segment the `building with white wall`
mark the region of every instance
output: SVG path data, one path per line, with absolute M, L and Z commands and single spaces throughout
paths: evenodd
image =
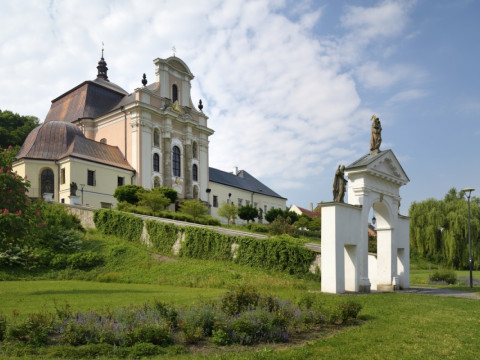
M 239 170 L 236 166 L 231 173 L 212 168 L 209 169 L 210 178 L 210 182 L 209 202 L 211 206 L 211 214 L 222 221 L 223 223 L 227 223 L 227 219 L 219 217 L 217 213 L 219 207 L 224 203 L 233 203 L 238 207 L 244 206 L 250 204 L 259 210 L 259 216 L 256 221 L 263 222 L 264 215 L 269 209 L 276 208 L 286 209 L 286 203 L 287 199 L 281 196 L 244 170 Z M 246 222 L 238 218 L 235 223 L 242 224 Z
M 139 81 L 139 86 L 130 93 L 109 80 L 107 64 L 103 54 L 97 66 L 97 78 L 83 82 L 54 99 L 44 122 L 30 133 L 17 156 L 18 161 L 12 167 L 22 176 L 27 175 L 31 183 L 30 196 L 41 197 L 57 202 L 74 203 L 79 200 L 71 196 L 71 184 L 75 183 L 83 199 L 83 204 L 99 207 L 115 206 L 116 201 L 112 194 L 118 185 L 134 184 L 149 188 L 164 186 L 174 188 L 178 193 L 178 199 L 198 199 L 208 204 L 211 194 L 206 189 L 216 190 L 218 197 L 234 192 L 237 199 L 251 200 L 252 192 L 237 193 L 241 189 L 233 184 L 229 190 L 218 190 L 217 183 L 209 185 L 209 138 L 214 132 L 208 125 L 208 118 L 203 112 L 203 106 L 200 99 L 198 106 L 194 105 L 191 98 L 191 81 L 194 77 L 189 68 L 182 60 L 175 56 L 164 59 L 154 59 L 156 79 L 149 85 L 145 75 Z M 282 206 L 278 202 L 265 200 L 259 188 L 252 193 L 259 192 L 254 201 L 263 207 Z M 274 194 L 267 187 L 260 183 L 269 193 Z M 281 198 L 277 193 L 272 198 Z M 222 184 L 225 189 L 229 186 Z

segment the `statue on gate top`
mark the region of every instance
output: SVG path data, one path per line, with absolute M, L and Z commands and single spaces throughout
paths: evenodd
M 336 202 L 344 202 L 344 198 L 346 189 L 346 185 L 347 181 L 344 177 L 344 173 L 345 167 L 344 165 L 341 166 L 339 165 L 337 170 L 336 171 L 333 184 L 333 201 Z
M 370 150 L 370 154 L 376 154 L 381 151 L 380 150 L 381 140 L 382 142 L 381 133 L 382 129 L 381 125 L 380 120 L 376 115 L 372 115 L 371 119 L 372 121 L 371 131 Z

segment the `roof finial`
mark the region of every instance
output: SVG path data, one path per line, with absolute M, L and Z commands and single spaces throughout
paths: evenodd
M 97 76 L 97 78 L 105 79 L 103 80 L 109 81 L 108 78 L 107 73 L 108 69 L 107 64 L 104 59 L 104 44 L 102 41 L 102 55 L 97 67 L 98 71 Z
M 146 86 L 147 84 L 147 80 L 145 72 L 143 75 L 142 82 L 143 86 Z
M 200 111 L 203 111 L 203 106 L 202 101 L 200 98 L 198 107 Z
M 175 56 L 176 50 L 175 46 L 172 46 L 173 56 L 174 58 Z

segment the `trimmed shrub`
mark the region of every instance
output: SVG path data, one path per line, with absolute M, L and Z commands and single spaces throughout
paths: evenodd
M 331 314 L 330 317 L 330 322 L 333 324 L 343 324 L 352 319 L 356 319 L 358 315 L 362 308 L 361 304 L 353 300 L 346 300 L 348 301 L 338 304 Z
M 49 337 L 54 332 L 54 318 L 52 314 L 44 313 L 33 313 L 28 315 L 24 321 L 19 323 L 16 321 L 7 328 L 6 335 L 6 340 L 16 340 L 25 342 L 34 345 L 42 345 L 47 344 Z
M 104 259 L 102 255 L 93 252 L 89 250 L 90 251 L 76 253 L 68 256 L 67 261 L 67 265 L 73 269 L 88 269 L 104 264 Z
M 257 223 L 247 223 L 249 224 L 245 224 L 244 226 L 251 231 L 258 233 L 268 233 L 269 231 L 269 226 L 265 224 Z
M 238 314 L 249 309 L 255 308 L 258 304 L 260 297 L 260 295 L 254 287 L 248 286 L 241 286 L 235 290 L 225 293 L 221 299 L 220 304 L 222 311 L 231 316 Z
M 454 284 L 458 281 L 457 280 L 456 274 L 454 270 L 444 269 L 442 270 L 438 270 L 431 274 L 430 273 L 429 279 L 434 282 L 437 281 L 443 281 L 450 285 L 450 284 Z

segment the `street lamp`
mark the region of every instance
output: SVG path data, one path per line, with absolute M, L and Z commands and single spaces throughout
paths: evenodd
M 85 184 L 80 184 L 81 188 L 82 200 L 82 206 L 84 203 L 84 196 L 83 198 Z
M 469 250 L 469 260 L 470 280 L 470 288 L 473 288 L 473 284 L 472 265 L 472 250 L 471 235 L 470 214 L 470 201 L 471 193 L 476 189 L 470 188 L 466 188 L 462 190 L 462 191 L 466 194 L 468 203 L 468 230 Z

